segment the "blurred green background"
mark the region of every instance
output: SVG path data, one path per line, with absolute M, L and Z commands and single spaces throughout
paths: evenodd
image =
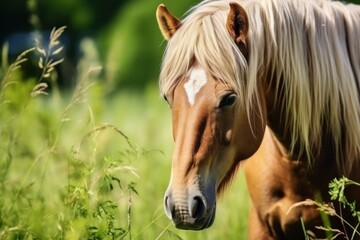
M 174 228 L 163 212 L 163 197 L 170 175 L 172 145 L 170 110 L 159 95 L 157 80 L 165 43 L 158 28 L 155 17 L 156 6 L 163 1 L 176 16 L 181 17 L 185 11 L 198 2 L 193 0 L 151 0 L 21 0 L 9 1 L 1 0 L 0 5 L 0 41 L 1 45 L 0 97 L 0 239 L 205 239 L 246 239 L 249 199 L 241 170 L 230 188 L 219 201 L 216 220 L 212 228 L 200 232 L 182 231 Z M 60 43 L 49 48 L 49 36 L 53 28 L 68 26 L 59 38 Z M 53 70 L 41 67 L 47 60 L 60 61 Z M 32 50 L 18 58 L 27 49 Z M 47 83 L 47 87 L 39 83 Z
M 10 52 L 13 57 L 33 44 L 33 32 L 38 31 L 44 35 L 54 27 L 67 26 L 64 41 L 66 45 L 66 59 L 67 63 L 62 65 L 63 84 L 68 85 L 73 83 L 73 65 L 81 58 L 80 45 L 82 40 L 89 38 L 93 40 L 98 54 L 98 60 L 104 67 L 104 79 L 109 91 L 121 88 L 130 88 L 140 90 L 144 90 L 148 84 L 156 82 L 162 54 L 165 44 L 158 29 L 155 17 L 156 6 L 163 1 L 125 0 L 106 0 L 102 1 L 88 0 L 56 0 L 52 1 L 42 0 L 17 0 L 12 2 L 6 1 L 1 1 L 0 8 L 3 12 L 0 16 L 0 21 L 4 23 L 0 31 L 0 42 L 10 41 Z M 186 0 L 182 1 L 167 1 L 167 5 L 177 16 L 181 16 L 185 11 L 197 2 L 193 0 Z
M 157 26 L 155 12 L 160 1 L 136 0 L 121 1 L 107 0 L 100 1 L 86 0 L 19 0 L 0 2 L 0 21 L 4 23 L 0 31 L 1 54 L 0 85 L 0 239 L 222 239 L 246 238 L 248 198 L 242 173 L 232 187 L 236 190 L 228 192 L 218 205 L 217 219 L 212 228 L 201 232 L 176 230 L 163 212 L 163 196 L 170 178 L 171 158 L 173 143 L 171 132 L 171 115 L 167 105 L 160 96 L 158 88 L 158 77 L 163 51 L 166 45 Z M 180 16 L 197 1 L 166 1 L 165 3 L 175 15 Z M 55 26 L 59 35 L 59 44 L 49 39 Z M 60 61 L 52 70 L 51 64 Z

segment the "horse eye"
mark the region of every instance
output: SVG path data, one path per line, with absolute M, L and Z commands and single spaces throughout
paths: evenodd
M 163 95 L 163 97 L 166 102 L 169 108 L 170 106 L 171 108 L 168 98 L 165 96 L 167 95 Z
M 219 104 L 219 108 L 222 108 L 231 106 L 235 103 L 236 99 L 236 94 L 232 93 L 231 94 L 225 95 L 221 100 Z

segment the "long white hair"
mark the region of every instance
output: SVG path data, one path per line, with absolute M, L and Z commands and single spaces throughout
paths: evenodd
M 342 172 L 347 173 L 359 158 L 360 150 L 360 109 L 359 98 L 360 64 L 360 7 L 355 5 L 345 5 L 341 3 L 322 0 L 245 0 L 237 1 L 246 10 L 249 20 L 249 60 L 245 59 L 226 29 L 226 22 L 230 1 L 205 1 L 194 7 L 189 11 L 181 26 L 168 43 L 164 57 L 160 77 L 160 89 L 165 93 L 186 75 L 194 59 L 209 73 L 218 79 L 234 87 L 237 91 L 240 100 L 249 110 L 253 104 L 257 104 L 259 82 L 265 79 L 275 87 L 274 96 L 281 96 L 274 102 L 281 105 L 287 128 L 291 134 L 290 145 L 290 153 L 296 145 L 300 147 L 300 151 L 306 154 L 311 164 L 315 149 L 320 147 L 325 129 L 331 137 L 338 166 Z

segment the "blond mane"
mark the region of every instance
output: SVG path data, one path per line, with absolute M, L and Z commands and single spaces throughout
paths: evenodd
M 204 1 L 190 10 L 176 33 L 168 43 L 164 57 L 160 77 L 160 88 L 164 94 L 185 77 L 195 58 L 208 73 L 235 88 L 241 102 L 250 109 L 252 105 L 257 103 L 259 81 L 271 75 L 271 83 L 276 87 L 274 96 L 278 96 L 282 93 L 287 102 L 283 106 L 283 115 L 286 120 L 286 128 L 291 131 L 290 152 L 298 144 L 312 164 L 315 147 L 321 143 L 325 127 L 332 137 L 338 166 L 343 173 L 347 173 L 359 159 L 360 149 L 360 116 L 359 93 L 360 69 L 360 8 L 354 5 L 350 6 L 337 2 L 306 0 L 245 0 L 237 2 L 246 9 L 249 19 L 249 61 L 246 60 L 227 31 L 225 23 L 229 9 L 229 1 Z M 284 104 L 278 99 L 277 104 Z

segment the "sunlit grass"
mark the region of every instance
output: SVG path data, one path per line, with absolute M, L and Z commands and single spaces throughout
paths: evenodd
M 129 148 L 125 139 L 110 128 L 88 134 L 101 124 L 91 123 L 91 111 L 87 111 L 85 107 L 75 107 L 60 131 L 57 125 L 61 111 L 56 109 L 49 99 L 41 99 L 32 106 L 30 116 L 23 116 L 29 120 L 23 125 L 24 137 L 32 141 L 19 138 L 19 143 L 23 141 L 24 149 L 16 149 L 13 160 L 5 181 L 6 188 L 3 193 L 8 194 L 15 191 L 15 195 L 3 198 L 11 207 L 1 213 L 5 215 L 10 214 L 15 218 L 10 222 L 19 223 L 8 227 L 7 231 L 22 227 L 25 220 L 27 231 L 34 231 L 37 236 L 51 236 L 56 232 L 57 224 L 62 228 L 62 219 L 69 218 L 64 197 L 71 172 L 78 175 L 75 182 L 85 187 L 81 182 L 85 181 L 89 184 L 109 169 L 104 162 L 106 157 L 121 158 L 126 164 L 118 162 L 119 166 L 131 166 L 139 177 L 135 177 L 128 171 L 120 175 L 122 181 L 135 181 L 138 194 L 131 194 L 131 225 L 132 239 L 189 239 L 217 239 L 225 237 L 246 236 L 248 201 L 243 176 L 239 177 L 218 204 L 218 212 L 213 228 L 200 232 L 189 232 L 175 229 L 165 215 L 163 208 L 163 195 L 168 183 L 171 163 L 171 153 L 173 144 L 171 136 L 171 121 L 167 106 L 158 98 L 157 94 L 150 93 L 155 99 L 148 101 L 151 96 L 120 92 L 118 96 L 110 100 L 102 100 L 105 108 L 102 118 L 104 122 L 113 124 L 129 137 L 136 151 L 127 155 Z M 118 221 L 123 226 L 127 226 L 127 220 L 128 196 L 120 190 L 111 195 L 111 201 L 118 203 Z M 64 232 L 64 236 L 80 237 L 75 230 L 84 227 L 85 222 L 73 220 L 72 227 Z M 48 148 L 54 135 L 58 134 L 58 144 L 50 152 Z M 54 224 L 52 232 L 48 227 L 44 228 L 44 220 Z M 83 149 L 80 157 L 76 151 L 81 143 Z M 65 99 L 60 108 L 64 108 L 69 99 Z M 84 190 L 93 191 L 90 187 L 79 189 Z M 82 158 L 76 161 L 75 157 Z M 51 128 L 45 130 L 45 126 Z
M 28 53 L 38 50 L 40 59 L 50 55 L 40 45 L 35 50 L 27 51 L 12 65 L 3 64 L 0 94 L 0 195 L 0 239 L 225 239 L 246 239 L 248 198 L 242 173 L 219 203 L 216 220 L 212 228 L 199 232 L 184 231 L 176 229 L 163 213 L 163 196 L 169 180 L 173 142 L 171 134 L 171 115 L 166 103 L 159 97 L 156 80 L 142 92 L 119 91 L 111 97 L 105 95 L 104 87 L 98 73 L 102 69 L 87 63 L 86 57 L 79 62 L 76 87 L 65 92 L 57 89 L 55 68 L 51 69 L 51 62 L 61 64 L 58 60 L 39 60 L 39 69 L 45 69 L 40 75 L 25 79 L 21 72 L 21 66 L 27 62 Z M 61 46 L 56 42 L 55 56 L 62 50 Z M 52 91 L 48 90 L 47 83 L 52 84 Z M 45 85 L 44 78 L 48 79 Z

